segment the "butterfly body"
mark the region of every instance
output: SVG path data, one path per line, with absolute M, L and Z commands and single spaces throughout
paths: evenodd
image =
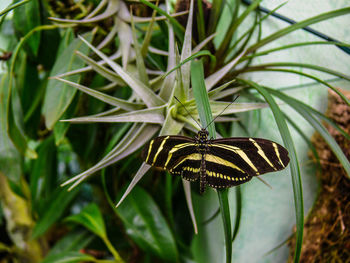
M 200 183 L 200 193 L 204 193 L 206 185 L 215 188 L 225 188 L 235 186 L 251 180 L 253 176 L 257 176 L 264 173 L 276 171 L 284 169 L 289 162 L 288 151 L 280 145 L 274 142 L 265 139 L 240 137 L 236 138 L 208 139 L 208 133 L 206 129 L 201 129 L 194 138 L 183 136 L 164 136 L 156 137 L 147 144 L 143 150 L 142 157 L 147 164 L 167 170 L 172 174 L 181 176 L 184 180 L 195 181 L 199 179 Z

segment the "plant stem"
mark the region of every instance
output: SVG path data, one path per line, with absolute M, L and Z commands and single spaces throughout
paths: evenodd
M 112 254 L 116 262 L 123 263 L 124 263 L 124 261 L 120 256 L 116 249 L 113 246 L 109 240 L 107 236 L 101 238 L 103 239 L 103 240 L 109 250 Z

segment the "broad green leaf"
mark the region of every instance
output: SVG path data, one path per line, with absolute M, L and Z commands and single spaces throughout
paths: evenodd
M 45 118 L 45 122 L 48 129 L 52 129 L 54 125 L 59 119 L 66 110 L 70 104 L 76 92 L 76 89 L 73 89 L 66 84 L 53 79 L 48 81 L 42 112 Z M 55 76 L 65 72 L 80 68 L 83 66 L 83 62 L 76 56 L 75 51 L 78 50 L 85 55 L 88 51 L 88 47 L 82 43 L 82 41 L 76 38 L 69 44 L 59 56 L 55 63 L 51 72 L 49 76 Z M 80 75 L 67 77 L 69 80 L 78 83 L 80 79 Z M 88 34 L 87 38 L 89 41 L 92 39 L 92 35 Z M 66 45 L 66 43 L 62 41 L 61 45 Z
M 34 210 L 38 202 L 41 202 L 42 198 L 50 196 L 54 190 L 56 186 L 57 182 L 57 153 L 55 145 L 53 135 L 44 140 L 38 148 L 38 158 L 33 161 L 33 168 L 30 173 L 30 190 L 32 197 L 33 204 Z
M 56 254 L 50 255 L 43 260 L 42 263 L 70 263 L 89 262 L 94 262 L 96 261 L 95 258 L 90 255 L 85 254 L 78 252 L 68 251 L 70 252 L 64 252 Z
M 47 208 L 40 217 L 35 226 L 33 230 L 32 237 L 33 239 L 37 238 L 42 235 L 56 222 L 60 219 L 70 203 L 75 198 L 79 191 L 79 189 L 76 189 L 73 191 L 68 192 L 64 189 L 58 188 L 52 195 L 48 201 L 46 205 Z
M 79 251 L 81 249 L 85 248 L 95 237 L 94 235 L 87 230 L 83 229 L 85 230 L 74 230 L 65 235 L 65 236 L 56 242 L 53 247 L 51 247 L 45 259 L 53 257 L 54 255 L 66 253 L 75 251 Z
M 21 159 L 20 155 L 18 151 L 14 145 L 7 132 L 8 122 L 7 124 L 8 101 L 9 90 L 8 83 L 8 74 L 3 74 L 5 75 L 1 75 L 0 84 L 0 171 L 9 179 L 13 182 L 19 182 L 21 174 Z
M 127 233 L 144 251 L 151 251 L 160 258 L 165 261 L 172 262 L 177 262 L 178 258 L 178 253 L 175 241 L 167 223 L 160 210 L 149 194 L 140 187 L 135 187 L 131 193 L 127 197 L 124 201 L 116 210 L 123 222 Z
M 61 121 L 56 123 L 53 130 L 54 134 L 55 142 L 56 146 L 60 145 L 63 141 L 70 125 L 70 123 L 68 122 L 61 122 Z M 80 96 L 75 96 L 72 102 L 64 113 L 61 118 L 63 119 L 67 119 L 73 117 L 76 111 L 78 103 L 79 97 Z
M 82 211 L 78 214 L 72 215 L 66 218 L 67 221 L 71 221 L 82 225 L 103 239 L 107 237 L 104 221 L 101 213 L 98 207 L 95 203 L 90 203 L 90 204 L 84 207 Z
M 19 94 L 16 86 L 11 86 L 16 82 L 11 80 L 9 86 L 6 88 L 11 89 L 8 94 L 9 96 L 11 91 L 11 96 L 7 102 L 8 108 L 7 117 L 8 125 L 7 127 L 9 136 L 16 147 L 21 153 L 29 158 L 34 159 L 37 157 L 36 152 L 28 146 L 27 138 L 24 132 L 23 127 L 23 116 L 21 107 L 20 102 Z
M 40 262 L 42 258 L 42 250 L 39 244 L 38 240 L 34 240 L 30 238 L 30 234 L 32 230 L 34 223 L 30 210 L 30 206 L 28 200 L 18 195 L 11 189 L 10 182 L 1 171 L 0 174 L 0 197 L 2 208 L 4 212 L 4 217 L 6 221 L 6 235 L 10 238 L 11 242 L 19 252 L 20 251 L 33 262 Z M 14 246 L 11 246 L 11 251 L 13 251 Z M 19 248 L 25 248 L 27 251 L 22 250 Z
M 19 37 L 23 37 L 33 29 L 41 24 L 40 18 L 41 20 L 40 6 L 39 8 L 40 2 L 37 0 L 32 0 L 27 3 L 14 9 L 13 19 L 15 30 Z M 32 55 L 37 56 L 39 48 L 41 37 L 41 32 L 36 32 L 26 41 L 25 47 L 29 47 L 30 53 Z
M 82 225 L 97 235 L 102 239 L 109 250 L 113 255 L 116 262 L 121 263 L 125 262 L 120 258 L 119 253 L 115 249 L 109 240 L 106 231 L 106 229 L 102 215 L 98 207 L 95 203 L 91 203 L 84 207 L 82 211 L 78 214 L 70 216 L 65 219 L 68 221 L 72 221 Z

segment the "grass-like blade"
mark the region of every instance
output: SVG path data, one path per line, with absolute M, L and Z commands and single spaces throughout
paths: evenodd
M 249 48 L 247 53 L 251 53 L 265 45 L 294 31 L 300 29 L 309 25 L 313 24 L 329 19 L 339 16 L 345 15 L 349 13 L 350 13 L 350 7 L 346 7 L 348 8 L 344 8 L 324 13 L 302 21 L 280 30 L 266 37 L 260 41 L 254 44 Z
M 350 176 L 350 165 L 349 161 L 335 140 L 321 123 L 321 122 L 314 117 L 308 109 L 296 100 L 280 92 L 277 92 L 273 90 L 269 89 L 269 93 L 270 92 L 281 99 L 287 103 L 292 107 L 301 115 L 317 130 L 327 143 L 344 168 L 347 174 Z
M 208 94 L 206 90 L 204 78 L 204 71 L 202 61 L 193 61 L 191 65 L 191 79 L 193 92 L 194 96 L 197 106 L 200 119 L 203 126 L 208 129 L 209 135 L 212 139 L 216 137 L 215 125 L 212 121 L 212 114 L 209 102 Z M 231 222 L 229 206 L 228 197 L 228 189 L 223 190 L 219 189 L 217 191 L 220 205 L 220 209 L 222 217 L 225 236 L 226 259 L 226 263 L 230 263 L 232 256 L 231 233 Z
M 266 101 L 270 106 L 273 113 L 279 130 L 284 143 L 284 146 L 288 149 L 290 158 L 290 167 L 293 187 L 294 199 L 296 215 L 296 242 L 294 258 L 294 262 L 299 262 L 301 251 L 303 236 L 304 214 L 303 198 L 301 177 L 297 155 L 293 140 L 288 128 L 287 124 L 282 112 L 277 104 L 273 98 L 269 93 L 270 91 L 254 82 L 247 80 L 239 79 L 240 83 L 246 84 L 255 89 L 264 97 Z

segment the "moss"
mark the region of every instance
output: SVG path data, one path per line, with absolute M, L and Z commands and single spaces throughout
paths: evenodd
M 300 262 L 350 262 L 350 181 L 349 177 L 341 166 L 333 153 L 319 134 L 314 134 L 312 141 L 316 148 L 320 158 L 321 169 L 318 175 L 321 183 L 321 188 L 319 196 L 310 214 L 306 220 L 304 228 L 304 238 Z M 334 92 L 330 92 L 328 107 L 326 115 L 335 122 L 349 134 L 350 132 L 350 107 L 345 104 Z M 348 159 L 350 160 L 350 142 L 336 130 L 331 126 L 325 124 L 326 128 L 335 139 L 342 149 Z M 290 253 L 289 262 L 292 262 L 294 253 L 295 239 L 292 239 L 290 243 L 291 248 Z M 349 99 L 350 97 L 350 92 L 342 91 Z

